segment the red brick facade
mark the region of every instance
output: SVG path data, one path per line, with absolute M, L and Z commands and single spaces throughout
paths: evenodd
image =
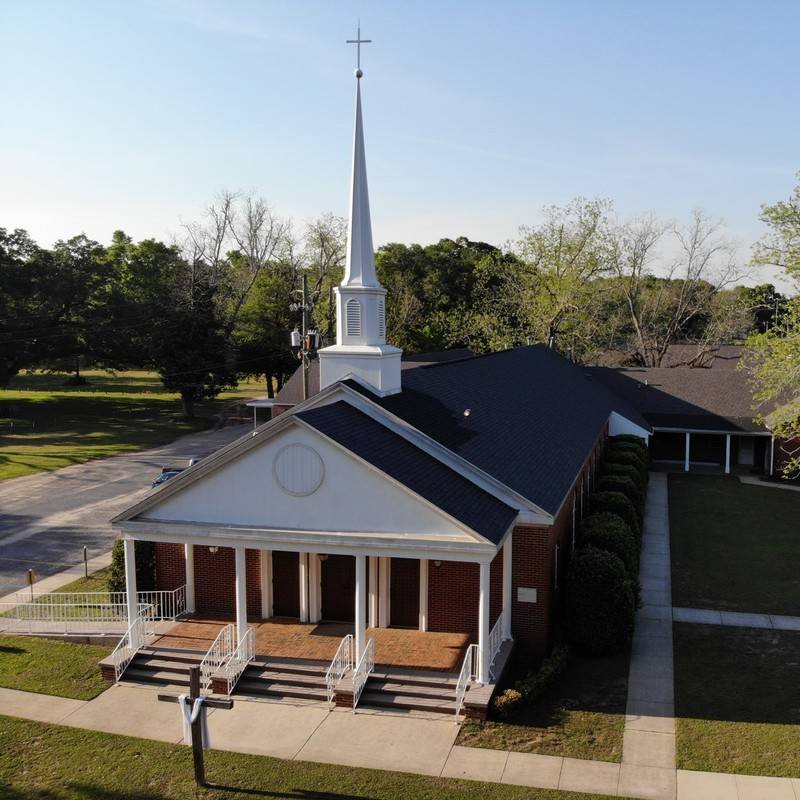
M 512 585 L 512 631 L 516 644 L 535 658 L 544 655 L 551 644 L 560 613 L 566 569 L 573 543 L 573 505 L 575 530 L 579 524 L 590 490 L 596 479 L 596 466 L 608 435 L 607 428 L 599 436 L 594 449 L 575 481 L 552 526 L 518 525 L 513 532 Z M 473 563 L 431 560 L 429 564 L 428 597 L 428 628 L 435 632 L 468 633 L 477 641 L 479 592 L 479 566 Z M 195 546 L 195 594 L 198 613 L 235 613 L 235 563 L 233 548 L 221 548 L 214 554 L 206 547 Z M 418 562 L 405 559 L 392 559 L 392 623 L 403 626 L 414 625 L 419 609 Z M 275 553 L 273 563 L 273 578 L 275 613 L 297 612 L 299 587 L 297 553 Z M 156 547 L 156 586 L 160 589 L 173 589 L 185 583 L 185 566 L 183 545 L 158 543 Z M 339 606 L 354 594 L 348 582 L 354 574 L 352 558 L 332 556 L 323 565 L 323 611 L 326 604 L 325 584 L 344 584 L 336 615 L 352 620 L 352 613 L 343 615 Z M 248 550 L 246 555 L 248 617 L 257 618 L 261 613 L 260 562 L 258 550 Z M 502 609 L 503 558 L 501 549 L 490 566 L 490 626 L 494 624 Z M 536 602 L 519 601 L 518 588 L 536 589 Z

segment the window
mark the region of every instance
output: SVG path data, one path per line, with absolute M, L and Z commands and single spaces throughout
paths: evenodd
M 378 303 L 378 335 L 380 339 L 385 339 L 385 302 L 384 298 L 379 298 Z
M 346 303 L 346 334 L 349 336 L 360 336 L 362 328 L 361 323 L 361 305 L 359 301 L 355 299 L 349 299 Z

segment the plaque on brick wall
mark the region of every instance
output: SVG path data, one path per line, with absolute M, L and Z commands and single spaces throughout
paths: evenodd
M 533 603 L 537 602 L 537 588 L 522 587 L 518 587 L 517 592 L 517 598 L 518 602 Z

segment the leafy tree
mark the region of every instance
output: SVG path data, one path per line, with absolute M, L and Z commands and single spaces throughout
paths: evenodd
M 756 399 L 763 404 L 776 407 L 766 419 L 775 436 L 783 440 L 784 458 L 783 472 L 789 477 L 800 476 L 800 296 L 796 295 L 785 303 L 784 310 L 776 325 L 763 332 L 750 336 L 744 364 L 750 368 Z M 770 206 L 763 206 L 761 218 L 769 227 L 769 232 L 756 247 L 754 259 L 756 264 L 776 266 L 784 270 L 797 289 L 800 290 L 800 183 L 789 199 Z

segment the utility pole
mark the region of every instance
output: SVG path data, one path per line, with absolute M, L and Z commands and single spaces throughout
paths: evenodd
M 307 293 L 308 289 L 307 284 L 307 276 L 304 271 L 302 278 L 302 345 L 301 352 L 303 375 L 303 400 L 308 399 L 309 391 L 309 375 L 308 377 L 309 363 L 307 344 Z

